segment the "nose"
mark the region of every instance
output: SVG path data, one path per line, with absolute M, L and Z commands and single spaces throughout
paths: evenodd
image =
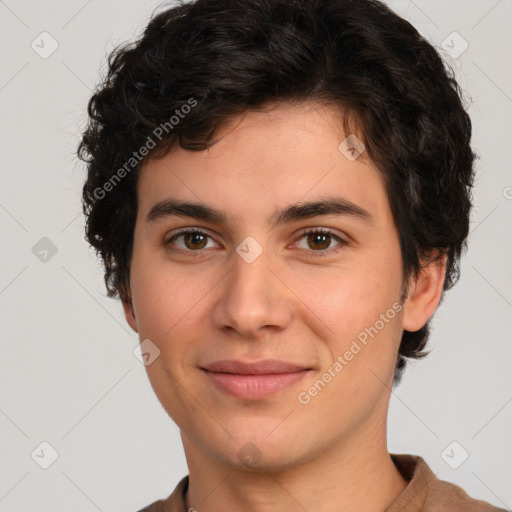
M 212 309 L 213 321 L 216 327 L 226 331 L 235 331 L 245 339 L 254 339 L 266 334 L 269 330 L 279 331 L 289 326 L 293 316 L 292 292 L 288 289 L 271 264 L 264 250 L 256 260 L 249 263 L 236 253 L 233 254 L 231 267 L 218 290 L 217 299 Z

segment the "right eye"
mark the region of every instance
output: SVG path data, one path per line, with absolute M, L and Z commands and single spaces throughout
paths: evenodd
M 208 246 L 208 240 L 214 240 L 206 233 L 196 228 L 190 229 L 183 229 L 166 240 L 165 245 L 168 246 L 173 246 L 180 252 L 186 253 L 199 252 L 203 249 L 211 248 L 213 246 Z

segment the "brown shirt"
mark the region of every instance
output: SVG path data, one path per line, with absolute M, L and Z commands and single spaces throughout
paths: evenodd
M 403 454 L 390 454 L 395 465 L 403 476 L 409 483 L 405 489 L 385 512 L 506 512 L 505 509 L 495 507 L 486 502 L 473 499 L 461 488 L 454 484 L 438 479 L 426 463 L 422 457 Z M 187 512 L 184 499 L 188 484 L 188 475 L 182 479 L 169 497 L 165 500 L 159 500 L 139 511 L 140 512 Z

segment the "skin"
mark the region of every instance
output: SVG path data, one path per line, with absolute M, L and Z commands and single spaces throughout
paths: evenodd
M 389 457 L 386 440 L 387 413 L 396 359 L 403 330 L 417 331 L 431 317 L 441 298 L 445 264 L 431 264 L 409 281 L 404 306 L 324 388 L 305 405 L 297 401 L 298 392 L 308 390 L 365 329 L 400 302 L 403 280 L 399 241 L 382 178 L 364 153 L 352 162 L 337 148 L 346 136 L 340 126 L 341 113 L 332 106 L 308 103 L 299 105 L 273 105 L 262 111 L 244 113 L 219 129 L 216 143 L 209 150 L 194 152 L 175 147 L 161 159 L 148 159 L 141 170 L 138 186 L 138 207 L 130 278 L 131 300 L 123 303 L 126 319 L 142 340 L 150 339 L 162 352 L 146 369 L 152 386 L 166 411 L 179 426 L 191 477 L 186 498 L 187 506 L 205 512 L 232 510 L 257 511 L 383 511 L 408 485 Z M 277 359 L 313 368 L 301 381 L 264 400 L 241 400 L 219 391 L 199 367 L 221 359 L 257 360 Z M 322 215 L 273 226 L 270 219 L 275 211 L 295 204 L 334 196 L 344 198 L 369 212 L 371 220 L 351 215 Z M 156 203 L 171 198 L 205 204 L 226 214 L 226 224 L 179 216 L 165 216 L 149 222 L 146 215 Z M 235 250 L 248 235 L 254 238 L 263 250 L 253 263 L 247 263 Z M 329 229 L 335 236 L 311 242 L 301 232 L 306 228 Z M 196 227 L 209 236 L 201 240 L 173 236 L 183 227 Z M 238 453 L 251 442 L 257 453 L 250 467 Z

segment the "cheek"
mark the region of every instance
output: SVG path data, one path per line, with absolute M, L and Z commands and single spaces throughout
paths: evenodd
M 362 276 L 343 279 L 325 279 L 319 286 L 308 291 L 306 283 L 302 282 L 301 294 L 310 298 L 309 307 L 322 321 L 315 324 L 329 326 L 316 333 L 323 338 L 323 345 L 317 345 L 322 352 L 322 373 L 316 376 L 303 387 L 303 400 L 309 400 L 308 413 L 322 424 L 328 415 L 338 419 L 331 425 L 361 422 L 371 414 L 387 393 L 387 388 L 393 376 L 401 334 L 401 306 L 398 301 L 399 297 L 400 282 L 390 278 L 378 280 L 376 276 Z
M 326 273 L 304 276 L 293 280 L 293 290 L 305 305 L 303 320 L 308 318 L 309 328 L 315 331 L 318 337 L 323 340 L 323 367 L 328 368 L 341 356 L 345 378 L 336 380 L 333 389 L 339 385 L 358 393 L 363 393 L 359 388 L 363 382 L 367 387 L 370 378 L 378 388 L 381 384 L 371 371 L 386 381 L 394 370 L 401 334 L 401 307 L 399 303 L 401 286 L 401 263 L 400 254 L 390 250 L 387 257 L 363 261 L 359 260 L 357 264 L 330 270 Z
M 203 325 L 204 320 L 201 316 L 208 308 L 208 286 L 203 276 L 182 272 L 170 271 L 170 267 L 161 265 L 154 261 L 150 262 L 141 257 L 134 257 L 132 265 L 133 285 L 132 291 L 134 308 L 140 340 L 149 339 L 160 351 L 158 356 L 146 369 L 151 386 L 164 408 L 173 420 L 181 427 L 185 418 L 198 414 L 195 402 L 188 399 L 189 396 L 182 385 L 188 381 L 195 351 L 193 346 L 204 342 L 198 336 L 198 325 Z
M 324 272 L 320 275 L 302 276 L 293 280 L 291 274 L 288 280 L 296 295 L 313 316 L 317 317 L 325 327 L 325 332 L 331 335 L 342 335 L 341 341 L 348 336 L 353 336 L 363 329 L 372 325 L 379 319 L 381 315 L 386 313 L 400 297 L 401 282 L 399 269 L 389 269 L 379 271 L 374 267 L 367 269 L 362 268 L 356 272 L 351 269 L 333 269 L 328 273 Z
M 133 301 L 140 336 L 155 338 L 159 344 L 165 344 L 167 340 L 172 338 L 175 332 L 182 329 L 192 322 L 194 318 L 205 306 L 209 298 L 208 293 L 212 288 L 215 281 L 204 273 L 196 269 L 192 272 L 189 268 L 171 267 L 167 261 L 161 261 L 141 250 L 139 254 L 134 254 L 131 277 Z

